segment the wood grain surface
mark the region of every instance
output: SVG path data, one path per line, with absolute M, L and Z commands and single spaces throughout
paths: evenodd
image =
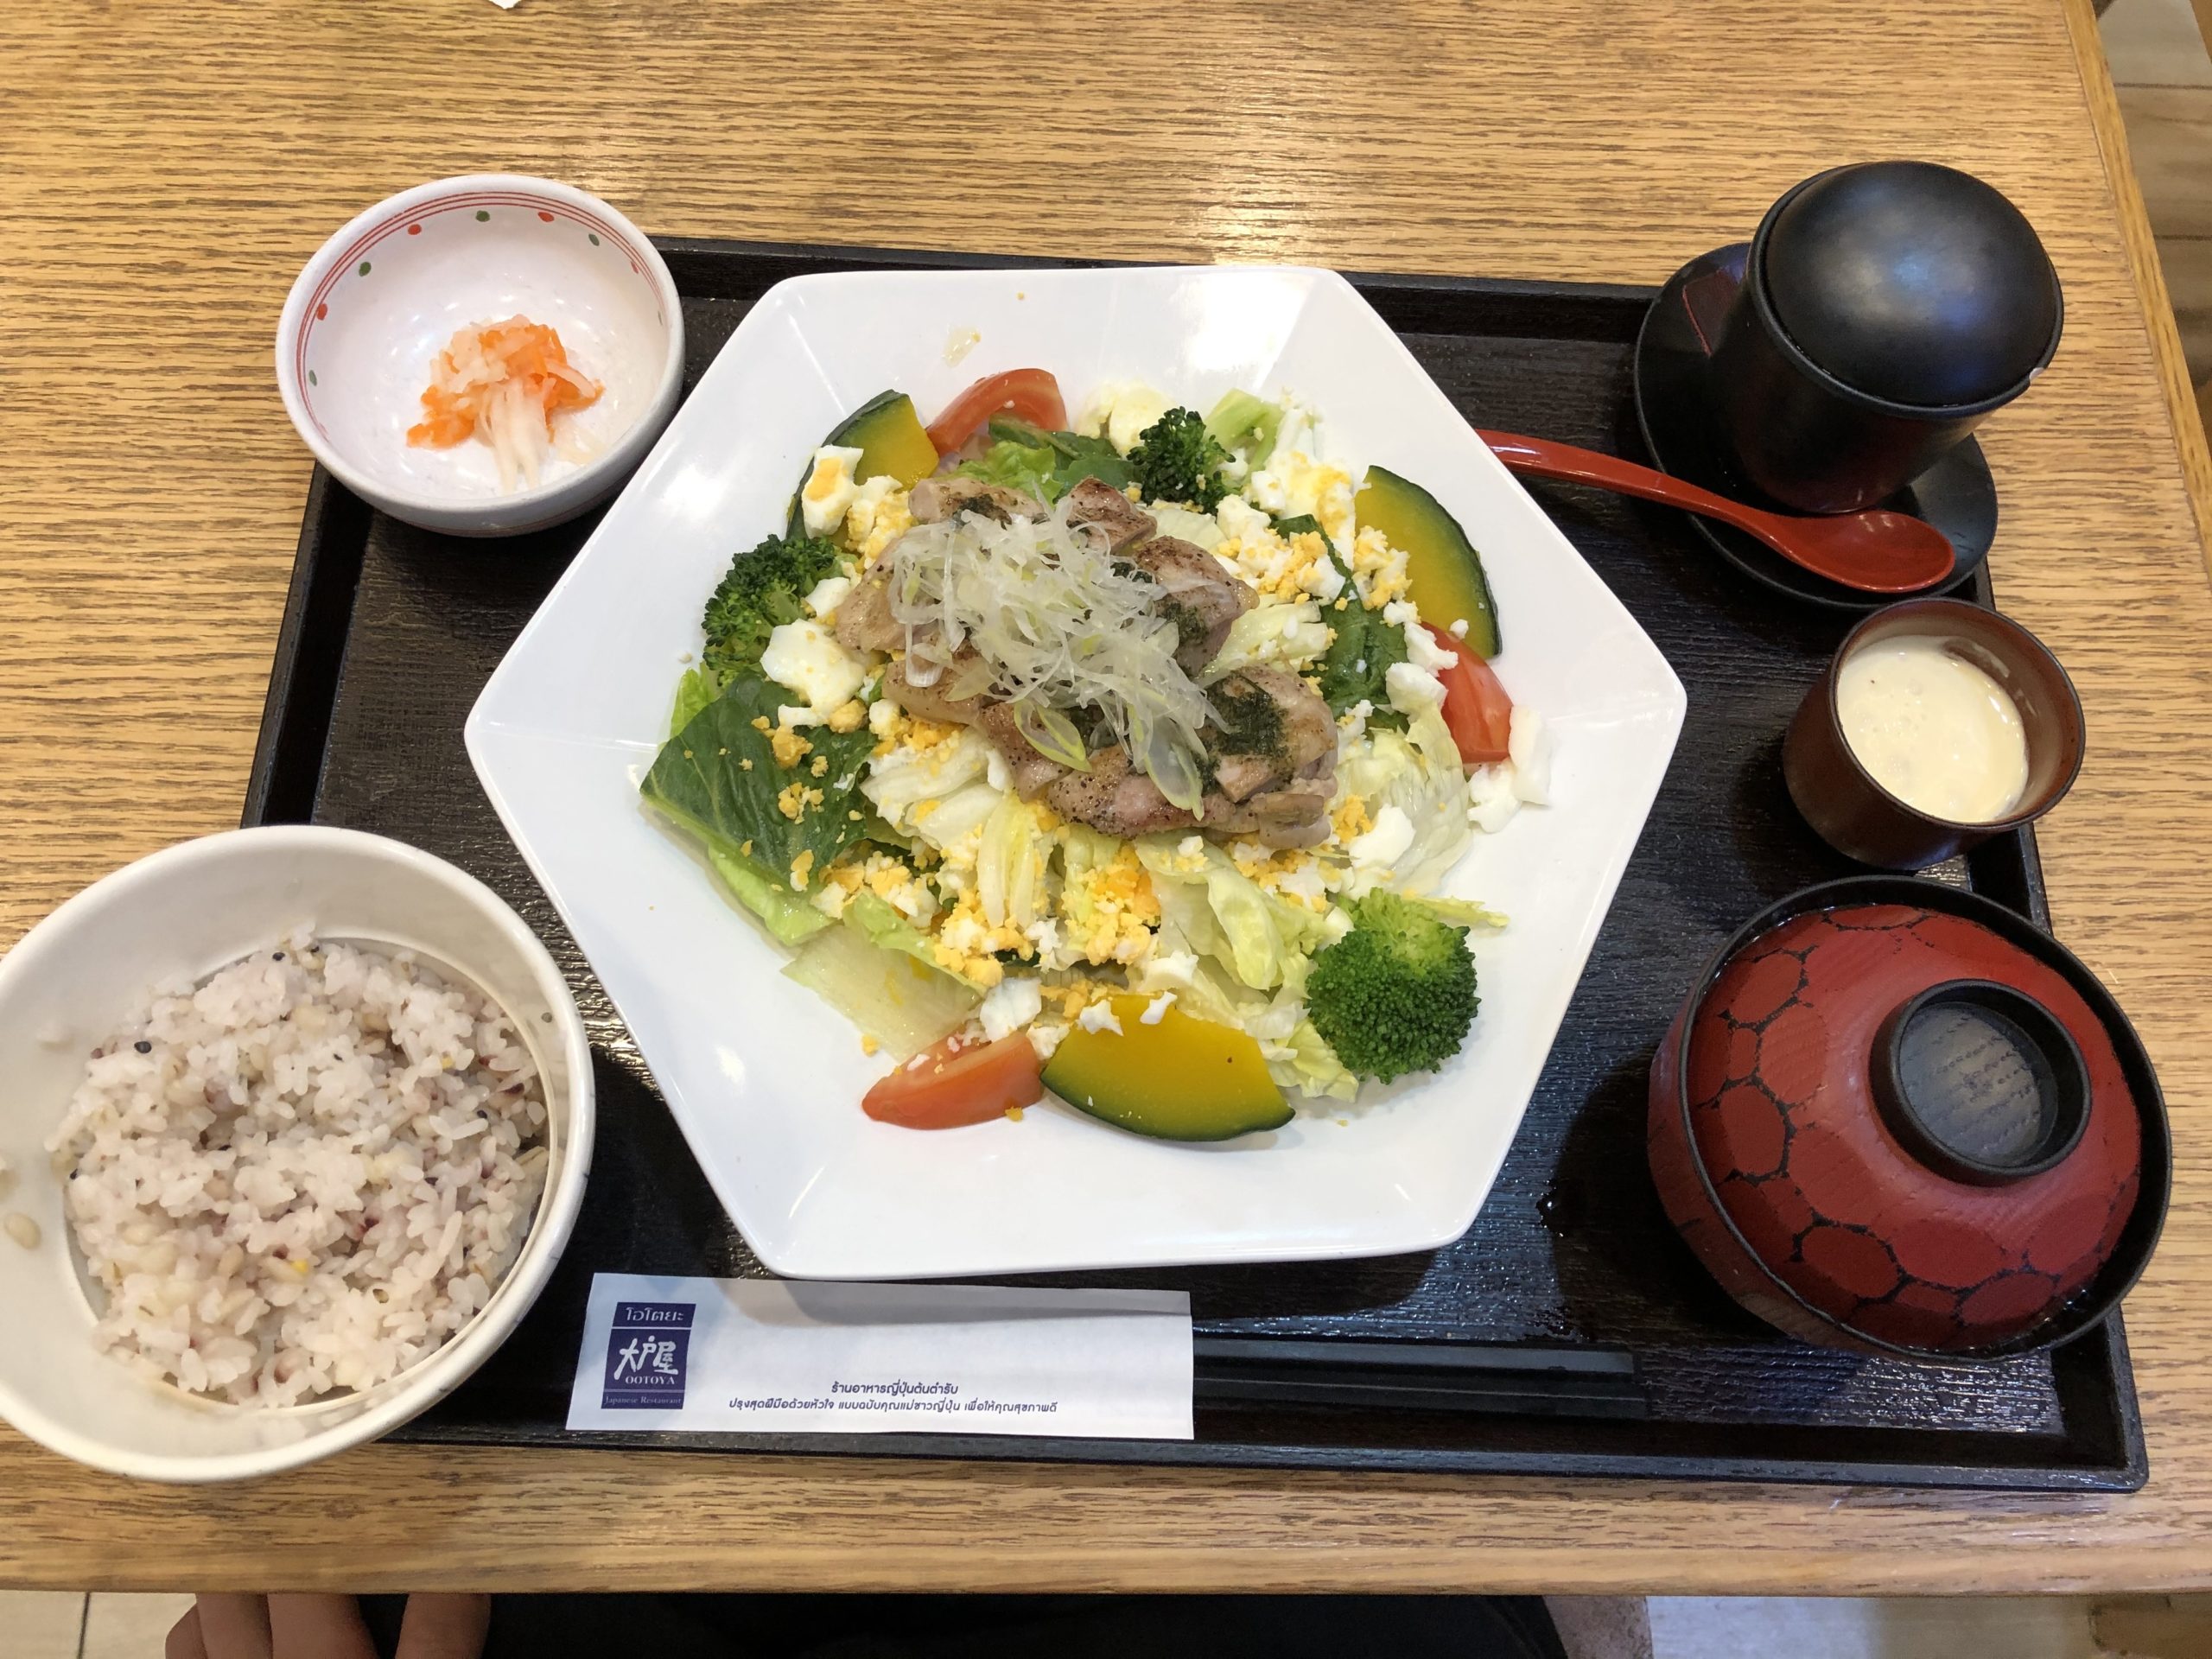
M 1295 260 L 1351 268 L 1652 283 L 1694 252 L 1745 235 L 1781 188 L 1837 161 L 1910 153 L 1970 168 L 2012 194 L 2044 234 L 2068 292 L 2066 343 L 2044 381 L 1984 432 L 2005 502 L 1994 568 L 2001 601 L 2065 658 L 2089 710 L 2089 762 L 2044 838 L 2058 927 L 2131 1007 L 2163 1071 L 2176 1122 L 2176 1202 L 2162 1252 L 2127 1306 L 2154 1472 L 2139 1496 L 2044 1500 L 1824 1491 L 375 1446 L 251 1490 L 166 1491 L 95 1477 L 0 1433 L 0 1582 L 76 1588 L 803 1587 L 1948 1591 L 2176 1587 L 2212 1578 L 2212 1011 L 2207 1002 L 2212 607 L 2198 526 L 2212 495 L 2201 434 L 2177 447 L 2187 395 L 2169 317 L 2147 326 L 2144 297 L 2161 295 L 2086 0 L 1836 5 L 1809 0 L 1502 0 L 1308 8 L 1128 0 L 1047 9 L 984 0 L 947 10 L 802 0 L 171 0 L 157 7 L 61 0 L 0 12 L 0 940 L 116 864 L 236 820 L 308 469 L 272 386 L 270 334 L 290 277 L 331 228 L 384 194 L 438 174 L 501 168 L 571 179 L 659 232 L 1178 260 Z

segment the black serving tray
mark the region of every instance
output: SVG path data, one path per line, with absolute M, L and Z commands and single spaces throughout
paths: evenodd
M 1647 1175 L 1643 1147 L 1645 1068 L 1679 997 L 1712 952 L 1745 918 L 1789 891 L 1853 869 L 1812 836 L 1786 799 L 1777 753 L 1786 720 L 1853 619 L 1790 606 L 1730 570 L 1673 512 L 1566 486 L 1533 486 L 1566 532 L 1656 641 L 1689 690 L 1688 717 L 1671 768 L 1502 1173 L 1469 1233 L 1438 1253 L 1359 1262 L 1057 1276 L 1045 1282 L 1187 1288 L 1198 1328 L 1197 1439 L 1178 1443 L 892 1434 L 853 1437 L 569 1433 L 563 1427 L 591 1275 L 601 1271 L 736 1276 L 764 1273 L 709 1192 L 629 1035 L 481 793 L 462 749 L 463 719 L 497 661 L 592 530 L 594 518 L 507 542 L 446 539 L 378 515 L 318 469 L 314 476 L 244 820 L 339 823 L 404 839 L 473 871 L 514 904 L 563 962 L 592 1032 L 601 1108 L 589 1193 L 562 1265 L 527 1319 L 477 1376 L 397 1437 L 441 1443 L 648 1445 L 702 1449 L 1827 1482 L 1924 1487 L 2133 1491 L 2147 1468 L 2120 1318 L 2058 1351 L 1973 1367 L 1922 1364 L 1803 1348 L 1738 1310 L 1673 1235 Z M 1478 424 L 1639 455 L 1630 398 L 1631 352 L 1649 289 L 1361 276 L 1352 279 L 1459 408 Z M 784 277 L 831 270 L 1014 263 L 951 256 L 676 240 L 661 244 L 683 298 L 691 384 L 755 298 Z M 2034 844 L 2024 831 L 1934 873 L 2047 923 Z

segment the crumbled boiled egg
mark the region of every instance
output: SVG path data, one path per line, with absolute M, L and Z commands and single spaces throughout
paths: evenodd
M 1486 833 L 1497 833 L 1516 815 L 1522 803 L 1515 791 L 1514 768 L 1510 761 L 1474 766 L 1468 777 L 1469 820 Z
M 1254 502 L 1274 514 L 1283 516 L 1313 515 L 1331 539 L 1340 546 L 1351 544 L 1356 532 L 1353 481 L 1345 469 L 1315 459 L 1303 449 L 1287 445 L 1281 435 L 1268 465 L 1251 473 L 1248 488 Z
M 1257 841 L 1241 837 L 1229 843 L 1230 854 L 1241 873 L 1270 893 L 1319 912 L 1328 909 L 1326 873 L 1319 860 L 1309 851 L 1296 849 L 1274 849 Z
M 1027 1028 L 1027 1035 L 1040 1063 L 1051 1061 L 1069 1027 L 1063 1022 L 1033 1021 Z
M 1077 1023 L 1088 1032 L 1111 1031 L 1116 1034 L 1125 1034 L 1118 1016 L 1109 1002 L 1098 1001 L 1085 1007 L 1077 1017 Z
M 889 475 L 876 475 L 860 486 L 846 512 L 843 526 L 846 543 L 864 565 L 874 562 L 913 524 L 908 492 Z
M 1203 836 L 1194 834 L 1184 837 L 1178 844 L 1172 856 L 1173 868 L 1179 873 L 1203 875 L 1208 868 L 1206 844 Z
M 1540 713 L 1522 704 L 1514 705 L 1509 726 L 1509 756 L 1512 766 L 1514 794 L 1522 802 L 1535 805 L 1549 804 L 1553 747 L 1551 732 Z
M 826 797 L 821 789 L 810 787 L 802 781 L 794 781 L 778 792 L 777 807 L 784 817 L 794 823 L 799 822 L 807 811 L 821 805 Z
M 992 925 L 984 915 L 980 896 L 973 888 L 963 890 L 931 938 L 932 953 L 938 966 L 988 992 L 1005 978 L 1005 965 L 996 958 L 999 952 L 1019 950 L 1025 942 L 1021 931 L 1009 923 Z
M 804 757 L 811 751 L 812 743 L 790 724 L 780 724 L 770 734 L 770 745 L 774 760 L 779 767 L 787 770 L 796 766 Z
M 761 671 L 771 680 L 798 694 L 817 715 L 823 715 L 855 696 L 868 677 L 869 664 L 839 643 L 831 629 L 817 620 L 808 619 L 780 625 L 772 630 L 761 658 Z
M 1402 625 L 1407 643 L 1408 658 L 1411 664 L 1432 674 L 1439 675 L 1456 665 L 1457 654 L 1440 646 L 1428 629 L 1421 624 L 1417 617 L 1407 619 Z M 1396 601 L 1385 607 L 1386 620 L 1390 620 L 1389 613 L 1401 609 L 1410 611 L 1414 607 L 1403 601 Z
M 1146 1025 L 1159 1025 L 1177 1000 L 1177 991 L 1168 990 L 1160 993 L 1150 1001 L 1139 1017 L 1140 1023 Z
M 1444 688 L 1435 674 L 1413 662 L 1392 664 L 1385 671 L 1385 683 L 1392 707 L 1409 717 L 1418 715 L 1426 709 L 1440 705 L 1444 699 Z
M 863 860 L 846 860 L 826 871 L 812 901 L 816 907 L 833 918 L 842 917 L 853 898 L 863 890 L 886 900 L 908 919 L 925 926 L 935 915 L 938 903 L 929 882 L 901 859 L 884 852 L 872 852 Z
M 837 608 L 854 585 L 852 578 L 841 575 L 824 577 L 807 594 L 804 602 L 807 610 L 813 617 L 824 621 L 831 620 Z
M 824 446 L 814 452 L 810 470 L 799 492 L 803 523 L 808 535 L 820 537 L 831 534 L 842 524 L 860 488 L 854 472 L 864 452 L 858 448 Z
M 1370 609 L 1381 607 L 1406 595 L 1409 581 L 1407 553 L 1389 543 L 1380 530 L 1371 527 L 1359 530 L 1351 542 L 1350 565 L 1360 586 L 1363 602 Z
M 1309 596 L 1323 601 L 1335 599 L 1343 590 L 1344 582 L 1320 536 L 1307 531 L 1285 538 L 1262 519 L 1236 537 L 1225 538 L 1212 550 L 1234 570 L 1256 588 L 1263 599 L 1295 602 Z
M 1059 922 L 1052 917 L 1039 917 L 1025 929 L 1025 933 L 1033 950 L 1040 966 L 1062 967 L 1069 964 L 1058 959 L 1061 950 Z
M 1275 435 L 1274 453 L 1301 451 L 1313 454 L 1323 454 L 1319 417 L 1314 410 L 1294 394 L 1286 390 L 1276 398 L 1283 411 Z
M 1338 842 L 1347 845 L 1357 836 L 1372 829 L 1375 821 L 1366 806 L 1363 798 L 1357 794 L 1349 794 L 1332 811 L 1332 823 Z
M 1042 1011 L 1042 993 L 1038 981 L 1032 976 L 1007 976 L 988 992 L 977 1012 L 987 1039 L 996 1041 L 1030 1024 Z
M 1153 956 L 1140 967 L 1134 979 L 1134 988 L 1147 993 L 1166 990 L 1187 990 L 1192 988 L 1198 967 L 1198 957 L 1193 951 L 1169 951 Z
M 1061 909 L 1068 927 L 1068 948 L 1092 964 L 1135 964 L 1149 955 L 1157 937 L 1154 930 L 1160 917 L 1160 907 L 1149 875 L 1129 845 L 1124 843 L 1109 861 L 1069 878 L 1063 889 Z
M 1075 430 L 1082 435 L 1105 436 L 1116 450 L 1125 454 L 1135 447 L 1142 432 L 1165 415 L 1171 405 L 1164 394 L 1141 383 L 1131 381 L 1103 383 L 1091 393 L 1078 417 Z
M 1217 509 L 1216 517 L 1224 541 L 1240 540 L 1255 532 L 1272 531 L 1272 523 L 1268 515 L 1254 506 L 1241 495 L 1231 494 L 1224 497 Z
M 1376 814 L 1372 828 L 1347 842 L 1346 849 L 1356 869 L 1385 873 L 1399 861 L 1411 847 L 1415 835 L 1413 823 L 1403 810 L 1395 804 L 1386 804 Z

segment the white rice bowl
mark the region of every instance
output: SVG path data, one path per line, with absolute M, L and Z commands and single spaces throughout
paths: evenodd
M 66 1186 L 65 1211 L 95 1298 L 98 1343 L 149 1376 L 235 1404 L 283 1408 L 387 1382 L 435 1351 L 484 1308 L 520 1250 L 543 1189 L 549 1160 L 546 1108 L 533 1059 L 506 1014 L 473 986 L 438 971 L 408 951 L 315 939 L 304 931 L 218 970 L 196 987 L 181 980 L 159 986 L 139 1016 L 94 1050 L 61 1124 L 47 1141 Z

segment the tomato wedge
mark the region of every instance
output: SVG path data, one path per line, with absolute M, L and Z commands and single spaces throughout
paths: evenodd
M 1444 631 L 1423 624 L 1440 648 L 1453 656 L 1453 663 L 1437 675 L 1446 693 L 1441 712 L 1465 764 L 1479 766 L 1508 760 L 1512 702 L 1490 664 Z
M 906 1063 L 879 1081 L 863 1096 L 863 1111 L 876 1120 L 918 1129 L 949 1128 L 988 1122 L 1014 1109 L 1035 1103 L 1044 1094 L 1040 1065 L 1026 1033 L 1017 1031 L 993 1043 L 951 1036 Z
M 1051 433 L 1067 429 L 1066 407 L 1054 375 L 1040 368 L 1023 368 L 1000 372 L 978 380 L 956 397 L 928 429 L 928 436 L 940 455 L 949 455 L 962 447 L 995 416 L 1011 416 Z

